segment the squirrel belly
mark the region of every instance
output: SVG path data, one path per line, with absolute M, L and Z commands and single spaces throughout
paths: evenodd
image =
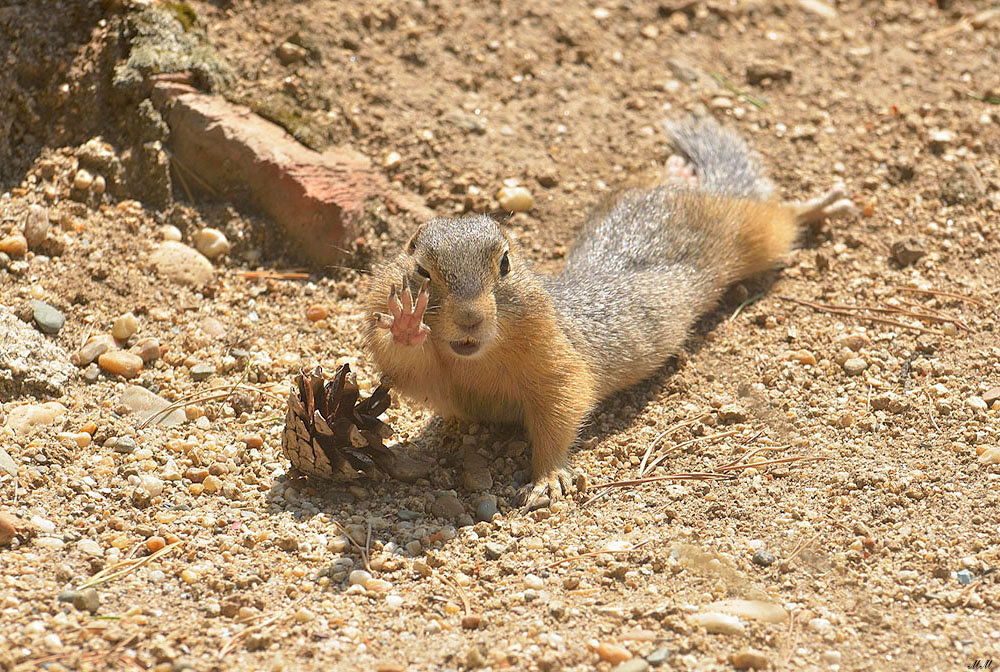
M 518 244 L 501 225 L 487 215 L 433 219 L 418 228 L 401 254 L 373 271 L 366 299 L 365 343 L 377 364 L 398 391 L 442 414 L 492 422 L 517 422 L 526 426 L 532 442 L 532 484 L 525 500 L 530 508 L 543 505 L 569 487 L 566 457 L 588 415 L 603 398 L 648 376 L 681 348 L 695 319 L 711 308 L 730 283 L 770 266 L 793 245 L 796 233 L 796 211 L 777 202 L 756 155 L 738 137 L 710 121 L 668 126 L 680 151 L 687 157 L 699 181 L 696 186 L 665 185 L 646 189 L 630 188 L 588 217 L 561 273 L 549 277 L 532 272 Z

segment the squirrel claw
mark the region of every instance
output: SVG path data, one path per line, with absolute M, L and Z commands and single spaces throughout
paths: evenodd
M 526 511 L 532 511 L 550 506 L 553 501 L 557 501 L 569 495 L 573 487 L 573 476 L 570 470 L 563 468 L 559 468 L 540 478 L 524 486 L 519 494 L 523 507 Z
M 415 301 L 410 291 L 405 277 L 399 287 L 394 283 L 390 285 L 390 291 L 387 301 L 388 314 L 380 312 L 373 312 L 378 328 L 388 329 L 392 334 L 394 342 L 399 345 L 421 345 L 430 332 L 430 328 L 422 321 L 429 299 L 426 289 L 427 285 L 426 280 L 422 285 Z

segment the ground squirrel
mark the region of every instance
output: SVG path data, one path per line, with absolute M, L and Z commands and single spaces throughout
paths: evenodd
M 561 273 L 550 277 L 532 272 L 523 251 L 496 219 L 487 215 L 432 219 L 419 227 L 398 256 L 373 271 L 366 300 L 366 343 L 377 364 L 400 392 L 444 415 L 483 421 L 523 423 L 532 443 L 531 479 L 522 494 L 527 508 L 537 508 L 562 495 L 572 485 L 566 459 L 584 422 L 600 400 L 649 376 L 681 348 L 695 319 L 712 307 L 728 284 L 769 267 L 794 244 L 799 223 L 851 206 L 837 190 L 804 206 L 779 204 L 756 156 L 740 138 L 709 120 L 666 125 L 684 159 L 667 161 L 673 178 L 654 188 L 628 188 L 588 217 Z

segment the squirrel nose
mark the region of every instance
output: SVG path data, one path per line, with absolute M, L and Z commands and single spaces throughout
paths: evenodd
M 479 312 L 468 310 L 458 311 L 455 317 L 455 321 L 456 325 L 463 329 L 471 332 L 481 325 L 484 319 L 483 315 Z

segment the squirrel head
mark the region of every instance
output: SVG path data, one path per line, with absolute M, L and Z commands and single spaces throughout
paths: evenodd
M 428 278 L 430 299 L 425 321 L 431 329 L 430 337 L 439 342 L 443 350 L 464 358 L 478 357 L 495 345 L 501 333 L 501 323 L 504 313 L 516 305 L 516 282 L 526 271 L 515 243 L 491 215 L 473 215 L 456 219 L 435 218 L 420 226 L 407 243 L 406 253 L 412 262 L 411 279 L 417 286 Z

